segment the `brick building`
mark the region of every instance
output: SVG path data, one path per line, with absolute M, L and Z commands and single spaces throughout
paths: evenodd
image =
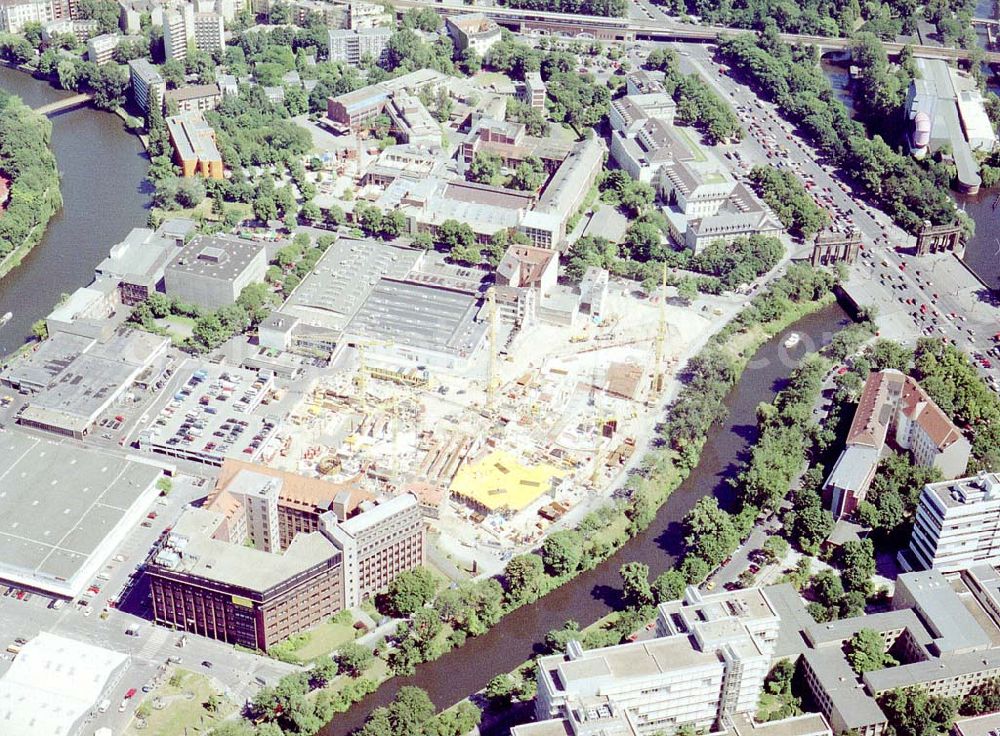
M 244 646 L 265 650 L 287 637 L 318 624 L 339 611 L 354 606 L 383 589 L 402 572 L 423 563 L 424 525 L 416 498 L 409 493 L 377 503 L 354 483 L 330 483 L 239 461 L 225 461 L 217 485 L 204 507 L 187 509 L 153 556 L 148 568 L 155 621 L 177 629 Z

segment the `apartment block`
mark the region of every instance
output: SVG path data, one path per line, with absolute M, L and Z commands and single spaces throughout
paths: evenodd
M 446 17 L 445 21 L 447 29 L 458 51 L 464 51 L 471 48 L 480 57 L 485 56 L 492 46 L 501 39 L 501 30 L 497 23 L 483 14 L 479 13 L 470 13 L 462 15 Z
M 393 31 L 386 27 L 374 27 L 359 30 L 343 29 L 330 30 L 328 34 L 329 61 L 339 61 L 356 66 L 365 58 L 370 58 L 377 61 L 387 47 Z
M 638 736 L 670 733 L 682 726 L 708 730 L 725 717 L 754 712 L 770 664 L 781 621 L 779 615 L 763 590 L 752 590 L 704 595 L 692 586 L 682 600 L 660 605 L 655 639 L 585 651 L 574 641 L 565 654 L 540 658 L 537 673 L 536 719 L 572 721 L 577 712 L 602 712 L 610 717 L 620 713 Z
M 133 98 L 137 106 L 145 112 L 149 113 L 151 99 L 155 99 L 160 106 L 162 106 L 166 89 L 164 80 L 155 66 L 144 58 L 129 61 L 130 79 Z
M 924 487 L 919 500 L 916 518 L 908 550 L 899 556 L 900 563 L 909 568 L 926 569 L 932 568 L 947 572 L 962 570 L 978 564 L 1000 565 L 1000 473 L 981 473 L 976 476 L 930 484 Z
M 55 19 L 54 3 L 50 0 L 7 0 L 0 4 L 0 27 L 4 32 L 17 34 L 22 32 L 24 25 L 32 22 L 45 23 Z
M 408 492 L 378 504 L 361 514 L 335 525 L 331 524 L 333 513 L 323 516 L 328 526 L 327 533 L 344 555 L 344 594 L 346 607 L 354 607 L 384 588 L 401 573 L 422 564 L 424 559 L 424 525 L 417 499 Z
M 175 152 L 175 161 L 181 168 L 183 177 L 201 176 L 205 178 L 222 179 L 224 172 L 221 154 L 216 144 L 215 132 L 205 120 L 201 112 L 187 112 L 166 118 L 170 140 Z
M 193 36 L 194 42 L 197 49 L 211 53 L 212 51 L 223 48 L 225 44 L 223 15 L 213 12 L 199 12 L 193 14 L 192 20 Z
M 433 70 L 421 69 L 384 82 L 377 83 L 336 97 L 329 97 L 327 103 L 328 117 L 335 127 L 356 132 L 360 131 L 373 119 L 384 112 L 392 94 L 399 92 L 415 94 L 425 87 L 434 87 L 450 83 L 446 76 Z
M 544 109 L 547 93 L 547 89 L 541 77 L 540 72 L 528 72 L 525 76 L 523 101 L 531 107 L 540 110 Z
M 87 42 L 87 56 L 88 60 L 100 66 L 112 61 L 114 51 L 123 38 L 117 33 L 111 33 L 109 34 L 101 34 L 90 38 Z
M 218 83 L 202 85 L 193 85 L 167 91 L 164 99 L 175 104 L 179 113 L 192 112 L 200 112 L 217 109 L 223 98 L 223 94 Z
M 164 16 L 163 27 L 163 41 L 165 58 L 183 61 L 186 57 L 188 50 L 188 42 L 192 34 L 193 14 L 191 6 L 185 6 L 183 10 L 168 13 Z

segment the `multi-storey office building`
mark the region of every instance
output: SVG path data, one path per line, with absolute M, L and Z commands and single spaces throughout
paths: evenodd
M 908 567 L 932 568 L 947 572 L 962 570 L 981 563 L 993 565 L 1000 564 L 1000 473 L 982 473 L 976 476 L 926 485 L 921 493 L 908 553 L 899 555 L 901 563 Z

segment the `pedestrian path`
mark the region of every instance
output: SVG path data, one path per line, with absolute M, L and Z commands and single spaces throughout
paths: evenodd
M 152 627 L 152 629 L 136 656 L 141 659 L 150 660 L 158 659 L 158 653 L 171 633 L 166 629 L 158 627 Z

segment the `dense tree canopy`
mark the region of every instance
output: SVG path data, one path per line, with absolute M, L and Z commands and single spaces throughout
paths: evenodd
M 0 219 L 0 261 L 23 244 L 30 247 L 39 241 L 49 220 L 62 203 L 59 187 L 59 178 L 55 158 L 50 149 L 51 124 L 42 116 L 36 114 L 16 97 L 0 92 L 0 169 L 10 182 L 10 191 Z M 0 264 L 0 275 L 5 270 Z

